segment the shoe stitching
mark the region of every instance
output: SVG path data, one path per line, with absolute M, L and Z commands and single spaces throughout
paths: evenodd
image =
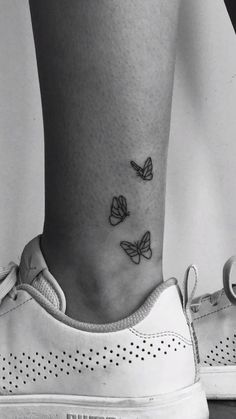
M 203 315 L 198 317 L 194 318 L 194 322 L 203 318 L 214 314 L 218 312 L 226 309 L 232 306 L 232 304 L 230 304 L 226 306 L 214 311 Z
M 185 338 L 181 335 L 177 333 L 169 331 L 156 333 L 151 334 L 147 334 L 140 332 L 139 332 L 133 328 L 129 328 L 130 332 L 134 334 L 138 337 L 143 338 L 150 339 L 167 336 L 173 336 L 178 338 L 188 345 L 192 346 L 192 341 L 189 340 Z
M 23 306 L 23 305 L 33 299 L 31 298 L 33 297 L 30 298 L 22 303 L 11 309 L 1 314 L 0 313 L 0 317 L 4 316 L 4 315 L 9 313 L 10 312 L 15 310 L 21 306 Z

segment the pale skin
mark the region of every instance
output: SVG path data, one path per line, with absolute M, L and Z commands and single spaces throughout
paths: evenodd
M 42 250 L 50 270 L 64 290 L 67 300 L 67 315 L 83 321 L 101 323 L 115 321 L 128 315 L 138 308 L 151 291 L 162 281 L 162 265 L 166 170 L 178 17 L 180 0 L 50 0 L 44 1 L 30 0 L 30 4 L 41 90 L 45 136 L 45 221 L 41 244 Z M 148 230 L 151 234 L 151 258 L 140 257 L 140 264 L 135 264 L 119 244 L 123 241 L 138 242 Z M 125 196 L 130 215 L 113 227 L 109 222 L 112 198 Z M 153 180 L 144 181 L 129 164 L 134 160 L 141 168 L 149 156 L 153 161 Z

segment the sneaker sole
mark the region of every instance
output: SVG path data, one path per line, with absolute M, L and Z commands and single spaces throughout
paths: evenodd
M 197 383 L 192 386 L 177 392 L 171 394 L 154 397 L 132 398 L 109 398 L 74 396 L 46 395 L 24 396 L 0 396 L 0 419 L 89 419 L 190 419 L 208 419 L 209 417 L 206 398 L 200 383 Z
M 202 367 L 200 372 L 202 384 L 205 391 L 208 399 L 236 399 L 236 366 L 219 366 L 211 367 Z

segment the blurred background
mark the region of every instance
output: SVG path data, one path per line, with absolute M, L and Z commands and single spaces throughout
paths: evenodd
M 236 37 L 226 9 L 223 0 L 183 0 L 181 11 L 174 92 L 168 167 L 164 256 L 164 271 L 166 277 L 174 275 L 182 279 L 186 266 L 191 263 L 198 264 L 200 275 L 198 293 L 215 290 L 221 286 L 222 265 L 228 257 L 236 252 L 236 65 Z M 7 264 L 9 260 L 19 261 L 22 249 L 26 242 L 42 231 L 44 204 L 43 129 L 37 69 L 28 4 L 27 0 L 0 0 L 0 194 L 0 265 Z

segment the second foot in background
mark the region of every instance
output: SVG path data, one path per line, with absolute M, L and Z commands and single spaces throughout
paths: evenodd
M 232 256 L 225 264 L 223 270 L 223 288 L 212 294 L 205 294 L 195 299 L 191 306 L 195 329 L 198 340 L 201 364 L 201 377 L 208 399 L 236 399 L 236 256 Z

